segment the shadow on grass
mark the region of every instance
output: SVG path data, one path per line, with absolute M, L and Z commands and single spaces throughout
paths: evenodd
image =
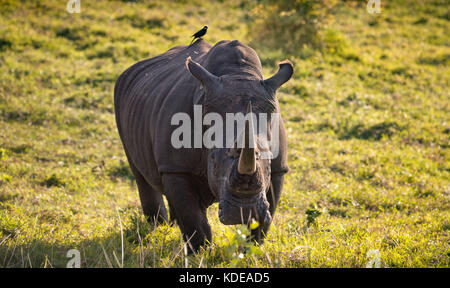
M 143 222 L 137 225 L 133 224 L 123 230 L 123 235 L 120 231 L 112 233 L 106 237 L 95 237 L 71 244 L 65 244 L 51 243 L 47 241 L 36 239 L 26 244 L 17 244 L 18 235 L 0 238 L 0 267 L 5 268 L 19 267 L 24 268 L 45 268 L 62 268 L 67 267 L 69 261 L 76 256 L 68 251 L 75 249 L 80 252 L 80 267 L 100 267 L 104 268 L 119 267 L 182 267 L 184 251 L 180 237 L 168 237 L 167 229 L 178 229 L 165 225 L 156 227 Z
M 365 128 L 362 124 L 358 124 L 351 127 L 343 132 L 339 137 L 339 139 L 347 139 L 354 138 L 366 140 L 373 140 L 377 141 L 382 139 L 384 137 L 391 137 L 395 132 L 403 130 L 401 126 L 394 122 L 384 122 Z
M 318 131 L 324 131 L 330 129 L 337 135 L 339 140 L 346 140 L 354 138 L 364 140 L 380 141 L 384 137 L 389 138 L 396 133 L 405 129 L 406 128 L 400 125 L 395 122 L 391 122 L 387 121 L 376 124 L 369 127 L 361 123 L 357 123 L 352 125 L 346 122 L 338 125 L 326 121 L 326 122 L 319 124 L 316 129 Z
M 129 180 L 132 184 L 135 180 L 134 176 L 129 167 L 128 163 L 123 162 L 118 165 L 112 167 L 107 171 L 108 177 L 109 175 L 112 180 L 116 180 L 117 178 L 121 178 L 125 180 Z

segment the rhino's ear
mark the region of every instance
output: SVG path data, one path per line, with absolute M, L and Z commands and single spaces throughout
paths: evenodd
M 293 74 L 294 70 L 293 69 L 293 65 L 289 60 L 285 60 L 279 63 L 278 62 L 279 68 L 278 72 L 275 75 L 268 79 L 264 80 L 264 85 L 274 91 L 276 91 L 279 87 L 290 79 Z
M 219 78 L 208 71 L 202 66 L 198 63 L 191 59 L 190 55 L 186 60 L 186 66 L 187 68 L 193 76 L 197 78 L 205 87 L 211 87 L 211 88 L 219 82 Z

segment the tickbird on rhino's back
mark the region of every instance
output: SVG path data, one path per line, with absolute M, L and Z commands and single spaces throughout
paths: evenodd
M 242 139 L 243 146 L 202 148 L 174 148 L 171 142 L 172 133 L 177 127 L 170 124 L 175 113 L 185 113 L 194 119 L 194 105 L 202 105 L 203 114 L 214 113 L 223 117 L 228 113 L 248 113 L 273 115 L 279 112 L 279 105 L 275 91 L 293 75 L 293 65 L 288 61 L 281 62 L 277 73 L 269 79 L 263 80 L 261 63 L 255 51 L 238 41 L 222 41 L 213 46 L 200 38 L 191 46 L 178 46 L 156 57 L 142 61 L 130 67 L 117 79 L 114 94 L 116 121 L 121 139 L 132 171 L 135 176 L 143 211 L 148 220 L 168 221 L 168 214 L 161 195 L 167 198 L 171 220 L 175 220 L 192 250 L 196 251 L 202 245 L 212 241 L 211 229 L 206 216 L 206 210 L 213 202 L 219 202 L 219 220 L 226 225 L 249 223 L 249 219 L 255 219 L 260 225 L 252 231 L 252 238 L 260 243 L 267 232 L 282 192 L 284 175 L 288 170 L 286 158 L 286 133 L 280 116 L 277 134 L 269 130 L 267 138 L 255 133 L 254 122 L 246 118 L 243 131 L 236 131 L 234 137 Z M 271 146 L 270 137 L 276 134 L 279 138 L 277 142 L 279 154 L 271 160 L 260 156 Z M 197 132 L 192 129 L 192 137 Z

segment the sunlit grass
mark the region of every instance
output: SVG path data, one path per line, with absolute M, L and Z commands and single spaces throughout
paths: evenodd
M 65 253 L 72 248 L 80 250 L 82 267 L 157 267 L 365 267 L 369 259 L 368 250 L 379 249 L 382 267 L 448 267 L 450 263 L 450 227 L 449 78 L 448 15 L 443 7 L 445 1 L 424 1 L 422 5 L 408 1 L 387 1 L 381 14 L 369 15 L 362 5 L 342 5 L 335 11 L 334 22 L 321 30 L 325 42 L 322 51 L 304 48 L 288 56 L 281 50 L 267 50 L 263 43 L 254 43 L 267 77 L 276 70 L 276 62 L 288 58 L 295 63 L 295 75 L 278 94 L 288 133 L 290 173 L 286 177 L 284 193 L 267 239 L 261 247 L 250 247 L 242 239 L 247 231 L 242 227 L 223 226 L 217 218 L 217 203 L 207 211 L 213 232 L 213 243 L 198 255 L 186 257 L 178 226 L 154 226 L 147 224 L 142 215 L 136 186 L 127 164 L 115 125 L 112 96 L 114 83 L 120 73 L 138 60 L 157 55 L 174 46 L 189 44 L 191 34 L 206 24 L 210 27 L 205 39 L 211 43 L 226 39 L 237 39 L 249 44 L 252 38 L 247 32 L 246 6 L 237 1 L 168 2 L 164 1 L 82 1 L 82 14 L 68 14 L 62 1 L 2 1 L 0 16 L 0 267 L 65 267 L 68 260 Z

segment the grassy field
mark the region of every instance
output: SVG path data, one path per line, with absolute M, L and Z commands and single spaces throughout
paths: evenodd
M 263 43 L 253 42 L 248 26 L 249 4 L 243 1 L 81 1 L 81 14 L 67 14 L 65 1 L 1 1 L 0 12 L 0 267 L 65 267 L 68 260 L 66 254 L 71 248 L 81 251 L 81 267 L 364 267 L 374 258 L 378 258 L 381 267 L 450 267 L 450 115 L 449 74 L 450 48 L 449 1 L 383 1 L 381 14 L 368 14 L 364 5 L 349 1 L 334 10 L 333 21 L 321 30 L 324 45 L 322 51 L 305 47 L 298 53 L 287 55 L 281 50 L 267 50 Z M 214 234 L 211 249 L 189 257 L 184 256 L 183 245 L 178 227 L 148 225 L 142 215 L 136 186 L 125 157 L 115 125 L 113 106 L 113 86 L 120 73 L 139 60 L 157 55 L 174 46 L 188 44 L 192 34 L 205 24 L 210 27 L 205 39 L 211 43 L 226 39 L 238 39 L 251 45 L 260 55 L 266 78 L 276 71 L 276 62 L 288 58 L 295 64 L 295 75 L 278 94 L 288 133 L 290 173 L 286 177 L 284 192 L 267 241 L 260 247 L 248 247 L 242 236 L 249 232 L 243 227 L 223 226 L 217 218 L 217 204 L 207 210 Z

